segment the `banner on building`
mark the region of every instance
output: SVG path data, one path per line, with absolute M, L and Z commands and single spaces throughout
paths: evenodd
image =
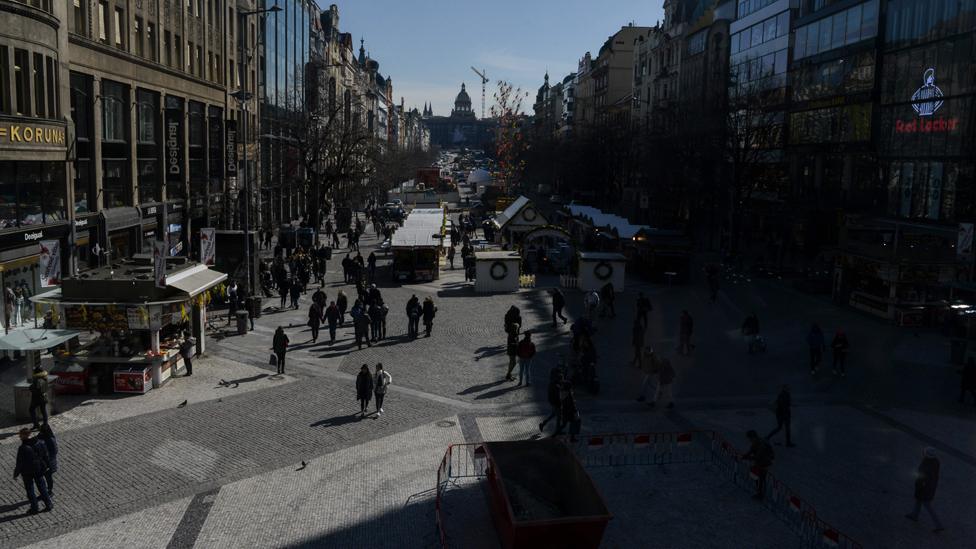
M 974 223 L 959 223 L 957 242 L 957 258 L 963 260 L 972 260 L 974 253 Z
M 237 122 L 234 120 L 225 120 L 225 152 L 226 176 L 229 178 L 237 176 L 238 160 L 238 153 L 237 149 L 238 139 Z
M 154 275 L 156 287 L 162 288 L 166 288 L 166 267 L 167 245 L 165 241 L 158 240 L 154 242 L 153 256 L 154 262 Z
M 41 240 L 40 245 L 39 268 L 40 269 L 41 287 L 48 287 L 60 285 L 61 273 L 61 263 L 60 259 L 61 253 L 59 240 Z
M 166 181 L 181 184 L 184 180 L 184 156 L 183 143 L 184 139 L 183 122 L 183 107 L 182 100 L 168 96 L 165 113 L 165 121 Z
M 200 231 L 200 261 L 205 265 L 212 266 L 215 262 L 215 228 L 202 228 Z

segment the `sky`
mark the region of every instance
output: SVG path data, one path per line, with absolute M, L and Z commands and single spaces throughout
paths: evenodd
M 480 78 L 469 67 L 484 69 L 489 79 L 486 96 L 488 109 L 499 79 L 503 79 L 531 94 L 523 102 L 523 111 L 531 111 L 531 104 L 547 70 L 553 84 L 575 70 L 579 59 L 589 50 L 595 58 L 600 47 L 610 35 L 632 21 L 639 26 L 651 26 L 663 18 L 662 0 L 349 0 L 338 2 L 340 31 L 352 33 L 357 51 L 362 37 L 370 57 L 378 61 L 380 73 L 393 79 L 395 101 L 404 96 L 406 106 L 421 109 L 425 102 L 432 103 L 435 115 L 449 115 L 462 82 L 466 84 L 473 106 L 480 118 L 481 98 Z M 320 8 L 326 11 L 332 2 L 319 1 Z

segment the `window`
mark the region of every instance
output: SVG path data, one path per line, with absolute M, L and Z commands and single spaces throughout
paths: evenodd
M 129 161 L 127 160 L 105 159 L 103 163 L 102 186 L 104 205 L 105 208 L 119 207 L 128 205 L 128 191 L 131 187 L 128 183 L 127 171 L 126 167 Z
M 796 34 L 796 45 L 794 53 L 794 60 L 828 51 L 875 37 L 877 33 L 877 17 L 878 7 L 877 0 L 871 0 L 864 3 L 824 18 L 818 21 L 797 29 Z
M 137 16 L 134 20 L 135 45 L 134 50 L 136 55 L 143 56 L 143 26 L 142 19 Z
M 35 110 L 33 115 L 44 118 L 46 115 L 45 75 L 45 71 L 43 59 L 43 55 L 39 53 L 33 53 L 33 60 L 32 70 L 33 80 L 33 90 Z
M 103 140 L 111 142 L 125 142 L 125 137 L 126 91 L 122 85 L 107 81 L 103 81 L 101 100 L 102 106 Z
M 86 34 L 86 28 L 84 6 L 88 6 L 86 1 L 83 6 L 82 0 L 71 0 L 71 8 L 70 31 L 77 34 Z
M 153 61 L 158 61 L 157 53 L 156 34 L 155 24 L 151 22 L 147 24 L 146 31 L 146 37 L 148 48 L 149 59 Z
M 158 114 L 156 111 L 156 101 L 151 93 L 139 89 L 138 96 L 138 144 L 156 144 L 156 127 Z
M 98 5 L 99 25 L 98 29 L 99 35 L 99 41 L 108 45 L 108 3 L 104 0 L 100 0 Z
M 195 49 L 192 42 L 188 41 L 187 44 L 187 68 L 192 75 L 195 71 L 194 58 Z
M 92 153 L 91 141 L 92 135 L 91 108 L 91 78 L 76 73 L 72 73 L 70 77 L 71 87 L 70 104 L 72 120 L 75 126 L 75 144 L 76 150 L 74 188 L 75 212 L 83 213 L 95 208 L 89 200 L 93 195 L 90 158 Z
M 779 37 L 784 36 L 789 34 L 789 11 L 784 11 L 777 15 L 769 18 L 732 35 L 731 38 L 731 53 L 735 54 L 771 41 Z
M 196 73 L 201 79 L 204 75 L 204 71 L 203 54 L 202 46 L 197 46 L 195 51 L 196 57 L 195 56 L 196 69 Z
M 838 48 L 844 45 L 847 34 L 846 30 L 847 20 L 846 14 L 841 13 L 832 17 L 832 39 L 830 49 Z
M 192 15 L 193 13 L 193 0 L 185 0 L 185 11 L 187 15 Z
M 29 87 L 29 54 L 26 50 L 20 49 L 16 49 L 14 59 L 14 114 L 24 116 L 30 116 Z
M 164 64 L 168 66 L 172 66 L 172 49 L 171 36 L 170 31 L 166 30 L 164 32 L 163 50 L 164 54 Z
M 127 31 L 125 23 L 126 23 L 123 9 L 117 6 L 114 11 L 114 42 L 116 47 L 123 50 L 125 47 L 125 34 Z
M 5 114 L 9 114 L 11 108 L 9 62 L 9 51 L 7 46 L 0 45 L 0 113 Z
M 185 69 L 184 68 L 183 61 L 184 47 L 181 36 L 177 34 L 174 37 L 174 43 L 173 43 L 175 54 L 175 66 L 181 70 Z

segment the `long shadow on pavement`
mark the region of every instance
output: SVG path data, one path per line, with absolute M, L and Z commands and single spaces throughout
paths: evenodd
M 496 386 L 502 384 L 507 381 L 503 379 L 494 382 L 482 384 L 474 385 L 455 394 L 458 395 L 465 395 L 482 391 Z
M 364 419 L 358 412 L 354 414 L 337 416 L 315 422 L 309 425 L 311 427 L 332 427 L 339 426 L 360 421 Z

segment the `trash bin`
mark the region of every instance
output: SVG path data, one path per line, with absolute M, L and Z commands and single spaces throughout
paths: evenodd
M 248 332 L 249 314 L 247 311 L 239 311 L 236 313 L 237 317 L 237 331 L 238 335 L 244 335 Z

